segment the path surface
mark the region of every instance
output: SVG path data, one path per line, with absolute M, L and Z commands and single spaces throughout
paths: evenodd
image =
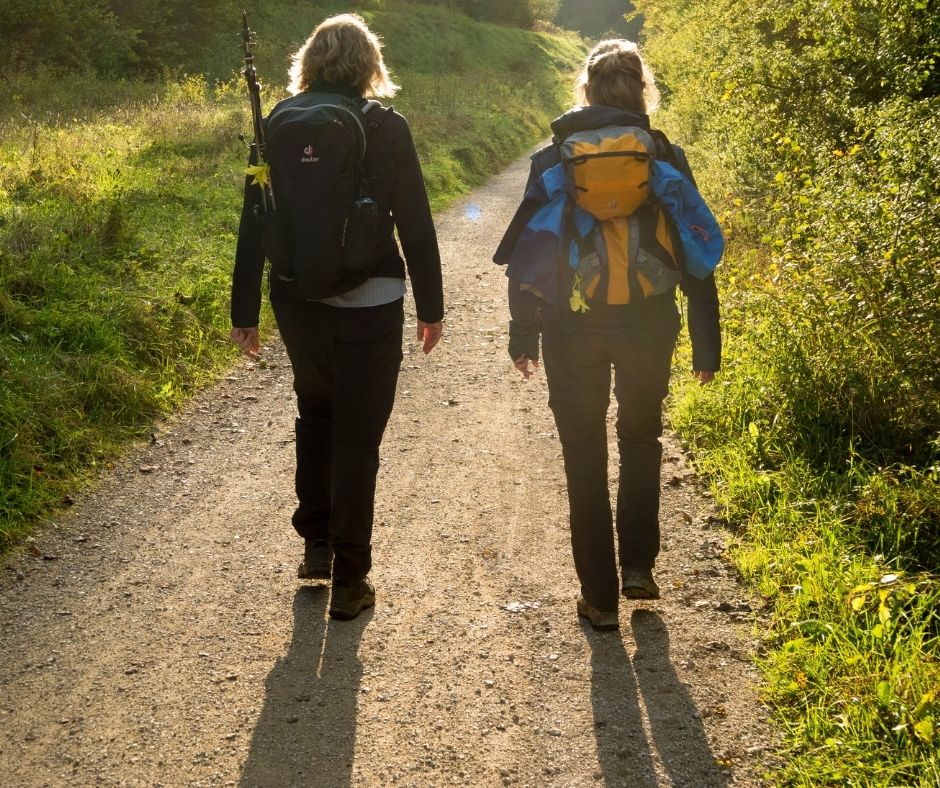
M 663 514 L 664 548 L 657 573 L 665 596 L 660 602 L 622 604 L 620 633 L 592 633 L 574 615 L 577 586 L 570 555 L 562 465 L 542 375 L 526 384 L 511 369 L 506 352 L 504 274 L 487 260 L 520 195 L 528 166 L 523 160 L 440 218 L 449 311 L 444 344 L 427 359 L 408 343 L 396 406 L 383 447 L 374 542 L 378 607 L 351 623 L 331 622 L 326 615 L 329 589 L 294 578 L 302 546 L 292 532 L 293 402 L 286 355 L 269 336 L 263 365 L 244 363 L 156 433 L 156 443 L 132 451 L 101 485 L 7 559 L 0 577 L 0 781 L 5 786 L 502 786 L 758 786 L 771 760 L 772 739 L 756 696 L 757 678 L 748 658 L 757 623 L 721 556 L 723 540 L 711 508 L 672 440 L 665 449 Z

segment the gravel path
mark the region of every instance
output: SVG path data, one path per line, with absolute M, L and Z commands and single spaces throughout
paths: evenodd
M 302 546 L 292 532 L 293 404 L 288 361 L 276 337 L 267 337 L 264 363 L 237 363 L 230 375 L 157 430 L 153 443 L 135 449 L 94 489 L 4 560 L 0 581 L 0 781 L 4 786 L 492 786 L 754 786 L 772 767 L 775 741 L 757 697 L 758 678 L 749 659 L 760 622 L 722 557 L 724 539 L 713 506 L 691 474 L 674 439 L 666 440 L 663 509 L 664 548 L 658 570 L 662 601 L 622 604 L 620 633 L 594 633 L 575 617 L 576 582 L 570 553 L 562 461 L 542 375 L 526 384 L 512 369 L 506 354 L 504 276 L 488 259 L 520 196 L 528 163 L 522 160 L 439 218 L 449 311 L 443 345 L 427 359 L 410 343 L 414 316 L 406 320 L 406 351 L 397 404 L 383 446 L 374 541 L 378 606 L 351 623 L 327 618 L 328 588 L 294 577 Z M 616 445 L 611 444 L 611 476 L 616 477 Z

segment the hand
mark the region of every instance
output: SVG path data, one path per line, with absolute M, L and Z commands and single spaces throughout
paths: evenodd
M 260 349 L 259 336 L 259 331 L 257 327 L 249 328 L 243 328 L 233 327 L 230 333 L 230 337 L 239 347 L 241 352 L 248 357 L 253 359 L 257 357 Z
M 699 381 L 700 385 L 706 385 L 714 381 L 715 373 L 710 371 L 695 370 L 697 371 L 693 371 L 693 376 Z
M 429 354 L 441 339 L 443 331 L 443 323 L 440 321 L 433 323 L 426 323 L 418 319 L 417 324 L 417 341 L 423 344 L 422 349 L 424 354 Z
M 514 365 L 527 381 L 538 370 L 539 364 L 537 359 L 535 360 L 531 359 L 526 355 L 524 354 L 513 361 Z

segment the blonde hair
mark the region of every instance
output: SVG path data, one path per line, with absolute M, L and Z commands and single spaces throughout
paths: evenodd
M 357 14 L 342 14 L 325 19 L 313 32 L 304 44 L 292 57 L 289 91 L 294 94 L 310 90 L 317 81 L 347 86 L 356 89 L 363 95 L 391 98 L 399 88 L 392 80 L 382 58 L 380 39 L 368 27 L 362 17 Z
M 576 84 L 576 98 L 579 104 L 605 105 L 638 112 L 651 113 L 658 107 L 660 96 L 653 75 L 641 56 L 637 44 L 623 39 L 608 39 L 600 42 L 589 52 Z

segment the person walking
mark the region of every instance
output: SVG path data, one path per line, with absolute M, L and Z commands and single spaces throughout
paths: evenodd
M 562 447 L 570 511 L 570 525 L 574 562 L 581 589 L 576 611 L 596 629 L 617 629 L 619 596 L 642 600 L 660 597 L 652 571 L 660 548 L 659 509 L 662 419 L 662 404 L 667 394 L 673 353 L 681 324 L 674 285 L 646 298 L 610 299 L 614 286 L 624 289 L 611 265 L 608 298 L 591 301 L 589 308 L 577 312 L 565 296 L 551 303 L 539 298 L 515 276 L 509 278 L 509 352 L 516 368 L 527 380 L 538 367 L 540 333 L 550 401 Z M 579 105 L 552 122 L 553 142 L 534 155 L 524 199 L 494 255 L 494 262 L 506 264 L 540 204 L 531 187 L 551 168 L 562 160 L 561 143 L 573 133 L 615 126 L 650 130 L 649 114 L 659 101 L 654 79 L 634 43 L 623 40 L 600 41 L 588 55 L 575 87 Z M 711 381 L 720 365 L 721 346 L 717 292 L 713 274 L 698 280 L 680 267 L 676 280 L 688 299 L 688 322 L 693 348 L 693 373 L 703 384 Z M 614 518 L 609 497 L 606 417 L 613 369 L 617 406 L 616 433 L 619 452 L 619 481 Z M 662 151 L 689 179 L 693 177 L 682 149 L 674 145 L 672 151 Z M 615 553 L 614 529 L 619 543 Z
M 275 319 L 291 362 L 297 403 L 295 488 L 298 502 L 291 523 L 306 545 L 298 570 L 298 578 L 332 580 L 330 616 L 350 620 L 375 603 L 375 589 L 368 576 L 371 568 L 371 539 L 380 444 L 393 406 L 402 356 L 404 279 L 407 268 L 417 312 L 417 340 L 427 355 L 442 338 L 444 309 L 439 249 L 421 169 L 409 126 L 403 116 L 364 97 L 391 97 L 397 90 L 383 61 L 380 40 L 357 14 L 344 14 L 323 20 L 292 59 L 290 97 L 276 106 L 264 121 L 269 133 L 318 103 L 334 109 L 364 136 L 361 175 L 369 184 L 370 225 L 380 237 L 367 239 L 377 249 L 368 278 L 351 289 L 324 297 L 309 297 L 312 291 L 299 285 L 303 273 L 282 274 L 273 256 L 269 290 Z M 247 179 L 234 265 L 231 302 L 232 338 L 250 358 L 259 352 L 258 326 L 267 238 L 257 215 L 262 199 L 260 186 Z M 271 185 L 281 218 L 289 210 L 297 234 L 322 220 L 340 200 L 341 179 L 319 179 L 335 192 L 297 206 L 298 183 L 280 180 L 272 164 Z M 328 148 L 301 139 L 296 158 L 306 166 L 330 167 Z M 320 248 L 299 249 L 315 267 Z M 351 221 L 340 228 L 344 245 L 353 225 Z M 330 134 L 340 133 L 339 125 L 326 124 Z

